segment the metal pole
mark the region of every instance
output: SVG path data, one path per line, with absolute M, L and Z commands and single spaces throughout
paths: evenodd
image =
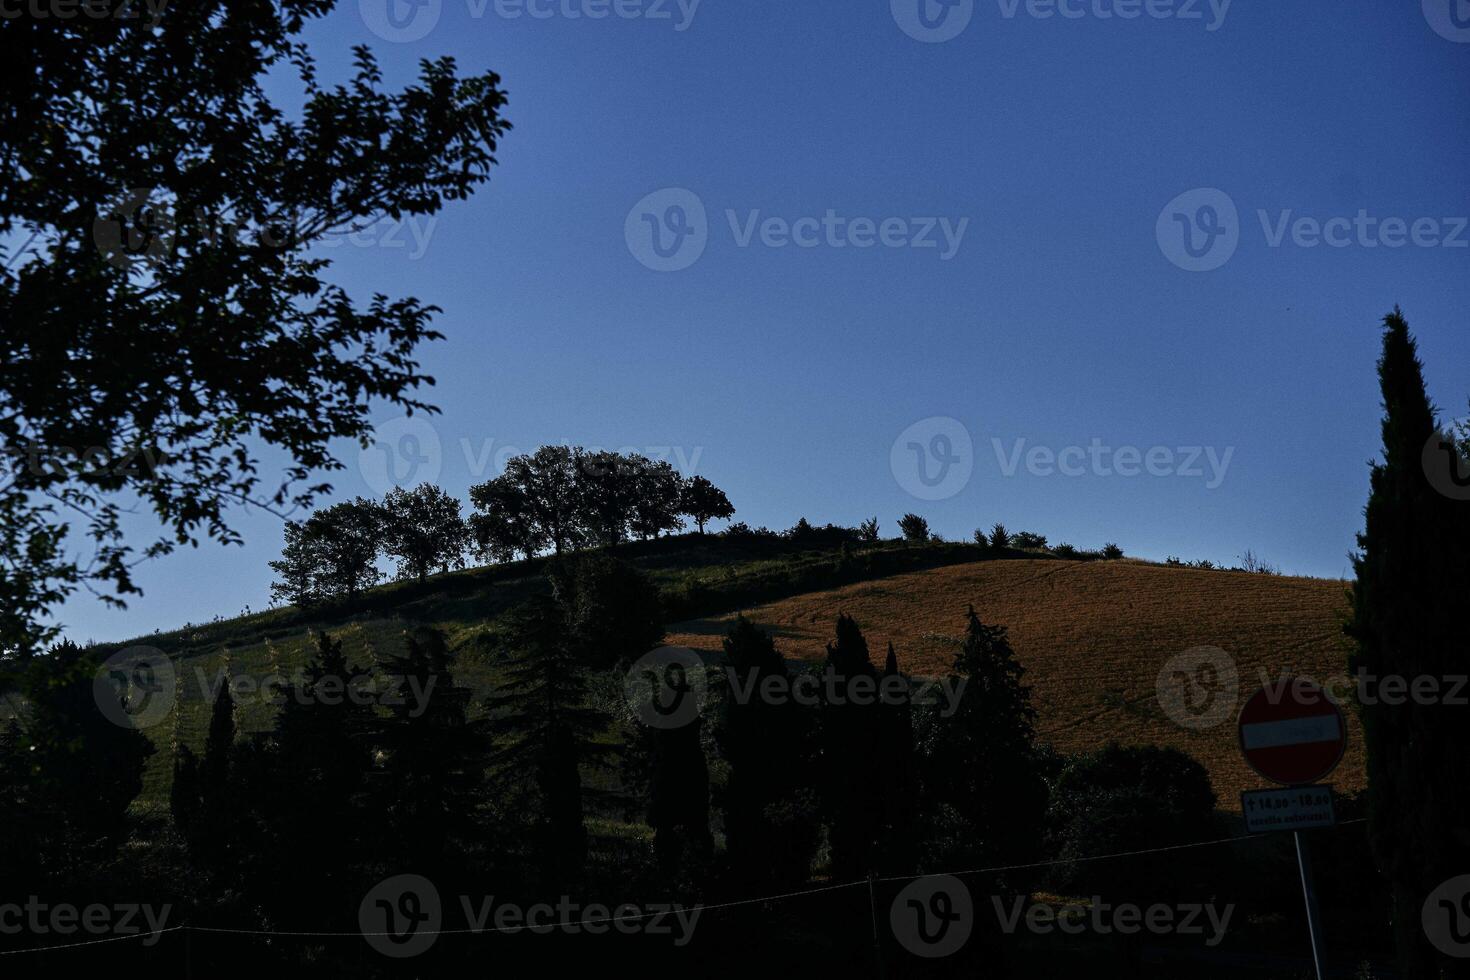
M 1317 980 L 1324 980 L 1324 960 L 1323 939 L 1317 898 L 1314 886 L 1310 855 L 1301 831 L 1295 831 L 1294 836 L 1303 888 L 1310 936 Z
M 877 976 L 882 980 L 886 975 L 883 952 L 878 925 L 878 918 L 876 894 L 876 885 L 877 875 L 876 871 L 869 871 L 868 881 L 870 900 L 870 908 L 872 923 L 874 953 Z

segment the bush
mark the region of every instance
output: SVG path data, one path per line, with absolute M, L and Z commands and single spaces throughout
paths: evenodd
M 1125 747 L 1110 743 L 1105 749 L 1069 758 L 1053 784 L 1047 819 L 1048 850 L 1064 861 L 1053 870 L 1053 886 L 1083 894 L 1105 890 L 1125 900 L 1155 893 L 1181 881 L 1191 884 L 1187 858 L 1177 855 L 1135 859 L 1127 864 L 1117 862 L 1091 863 L 1074 860 L 1094 855 L 1210 840 L 1220 834 L 1215 813 L 1216 800 L 1207 771 L 1200 763 L 1179 750 L 1151 746 Z
M 898 521 L 899 527 L 905 541 L 912 543 L 923 543 L 930 540 L 930 532 L 926 519 L 913 513 L 907 513 Z
M 846 542 L 853 542 L 860 539 L 860 530 L 840 526 L 829 523 L 822 526 L 813 526 L 804 516 L 782 535 L 792 542 L 813 545 L 833 547 Z
M 1019 549 L 1038 550 L 1045 549 L 1047 544 L 1046 536 L 1030 532 L 1017 532 L 1011 539 L 1012 546 Z
M 725 537 L 735 539 L 774 539 L 778 537 L 776 533 L 763 526 L 753 529 L 745 522 L 737 522 L 728 526 L 723 533 Z
M 1124 558 L 1124 553 L 1120 547 L 1114 543 L 1110 542 L 1104 545 L 1101 554 L 1102 558 L 1106 560 L 1114 560 Z
M 1280 574 L 1279 568 L 1258 557 L 1252 550 L 1248 549 L 1240 556 L 1241 564 L 1241 570 L 1259 574 L 1276 575 Z
M 1059 557 L 1071 559 L 1080 556 L 1077 550 L 1073 545 L 1066 543 L 1060 543 L 1053 549 L 1053 553 Z

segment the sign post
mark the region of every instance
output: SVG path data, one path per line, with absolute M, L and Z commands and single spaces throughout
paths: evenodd
M 1255 693 L 1241 709 L 1238 726 L 1242 754 L 1254 770 L 1267 779 L 1290 788 L 1286 790 L 1264 790 L 1242 793 L 1242 807 L 1250 833 L 1292 830 L 1302 882 L 1316 977 L 1324 980 L 1324 942 L 1308 847 L 1301 830 L 1334 824 L 1330 786 L 1315 785 L 1336 767 L 1345 749 L 1346 735 L 1345 721 L 1339 706 L 1315 683 L 1302 679 L 1285 677 Z

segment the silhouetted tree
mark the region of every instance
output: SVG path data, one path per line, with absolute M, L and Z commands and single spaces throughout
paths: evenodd
M 367 47 L 354 48 L 350 83 L 326 86 L 299 35 L 333 6 L 321 0 L 287 0 L 266 5 L 159 4 L 156 27 L 118 15 L 7 19 L 0 46 L 0 159 L 9 178 L 0 187 L 0 235 L 7 243 L 0 279 L 0 447 L 43 464 L 18 466 L 0 489 L 1 648 L 38 648 L 53 631 L 44 612 L 84 582 L 112 590 L 112 600 L 140 591 L 131 574 L 134 562 L 201 539 L 238 542 L 227 511 L 240 500 L 308 506 L 321 486 L 301 487 L 310 472 L 336 465 L 330 446 L 369 433 L 369 406 L 378 399 L 402 408 L 424 408 L 413 390 L 427 380 L 415 359 L 420 343 L 435 338 L 431 305 L 379 295 L 362 305 L 323 279 L 330 263 L 310 247 L 326 233 L 392 216 L 434 214 L 446 200 L 463 199 L 488 178 L 505 123 L 499 78 L 492 72 L 461 80 L 450 57 L 421 63 L 419 84 L 389 92 Z M 136 547 L 136 527 L 123 534 L 122 513 L 140 498 L 167 529 L 147 546 Z M 265 444 L 290 458 L 285 485 L 263 495 L 256 451 Z M 66 545 L 71 523 L 96 546 L 91 556 Z M 284 100 L 275 105 L 263 82 L 268 73 Z
M 734 515 L 735 510 L 725 493 L 704 477 L 695 475 L 686 482 L 682 488 L 679 512 L 690 516 L 695 522 L 701 535 L 705 533 L 705 526 L 711 519 L 727 519 Z
M 471 504 L 478 511 L 467 518 L 470 532 L 479 553 L 489 561 L 511 561 L 518 554 L 529 559 L 549 545 L 550 540 L 537 522 L 525 488 L 503 478 L 470 487 Z
M 298 683 L 281 691 L 281 706 L 270 740 L 270 779 L 254 795 L 254 807 L 262 822 L 266 845 L 256 858 L 269 863 L 258 887 L 279 920 L 322 929 L 350 919 L 362 898 L 360 866 L 393 845 L 381 835 L 381 823 L 392 811 L 371 812 L 366 801 L 372 764 L 372 740 L 380 726 L 371 708 L 359 699 L 366 673 L 347 663 L 341 643 L 320 632 L 317 650 Z M 416 787 L 444 770 L 441 758 L 434 758 L 429 771 L 415 770 Z M 409 833 L 434 833 L 443 828 L 440 824 L 415 824 Z M 401 758 L 392 758 L 389 769 L 395 777 L 403 771 Z M 391 739 L 394 752 L 405 752 L 406 739 Z M 451 770 L 450 779 L 463 779 L 461 770 Z M 424 747 L 438 752 L 442 743 Z M 429 697 L 443 694 L 437 685 Z M 432 736 L 445 735 L 431 726 Z M 458 799 L 474 799 L 464 792 Z
M 545 598 L 530 601 L 509 614 L 509 633 L 513 650 L 502 680 L 489 699 L 499 743 L 492 757 L 501 785 L 513 791 L 529 781 L 529 805 L 535 815 L 534 844 L 541 870 L 552 886 L 567 886 L 579 880 L 585 868 L 587 849 L 582 789 L 579 768 L 584 762 L 602 762 L 610 749 L 598 740 L 609 720 L 589 703 L 585 669 L 573 646 L 565 615 L 555 602 Z
M 249 857 L 244 852 L 261 841 L 246 824 L 261 803 L 265 785 L 247 782 L 237 759 L 236 709 L 227 663 L 212 703 L 203 756 L 198 756 L 186 745 L 177 745 L 170 797 L 171 813 L 192 858 L 200 866 L 230 885 L 238 884 L 239 861 Z
M 824 697 L 821 710 L 822 740 L 823 799 L 831 854 L 831 874 L 838 881 L 864 876 L 873 866 L 873 854 L 882 821 L 882 799 L 872 768 L 877 754 L 881 723 L 878 699 L 878 675 L 869 660 L 868 645 L 856 622 L 844 614 L 837 619 L 835 640 L 828 643 L 822 688 Z
M 1037 852 L 1047 792 L 1037 762 L 1034 726 L 1036 713 L 1030 702 L 1030 688 L 1023 683 L 1025 669 L 1018 663 L 1004 627 L 983 624 L 972 607 L 968 614 L 965 635 L 954 664 L 955 674 L 967 681 L 948 718 L 930 706 L 921 711 L 917 741 L 925 798 L 922 810 L 930 826 L 931 848 L 941 860 L 995 860 L 999 863 L 1017 863 L 1030 859 Z M 958 821 L 960 831 L 940 830 L 949 840 L 933 842 L 938 824 L 948 820 Z
M 422 583 L 432 569 L 443 571 L 464 567 L 464 553 L 468 545 L 468 531 L 460 513 L 460 502 L 437 486 L 425 483 L 411 490 L 396 487 L 387 493 L 382 504 L 384 552 L 398 560 L 400 576 L 412 576 Z
M 325 598 L 322 586 L 324 564 L 317 541 L 306 534 L 303 522 L 287 521 L 283 527 L 285 542 L 281 558 L 267 563 L 280 579 L 271 583 L 270 591 L 272 599 L 306 608 Z
M 1004 525 L 998 522 L 993 525 L 990 533 L 989 542 L 990 547 L 997 550 L 1008 548 L 1010 545 L 1010 534 Z
M 635 474 L 634 507 L 630 522 L 630 531 L 641 539 L 653 538 L 682 529 L 685 522 L 679 517 L 684 483 L 675 469 L 666 461 L 652 461 L 637 457 L 641 462 Z
M 740 615 L 722 642 L 736 684 L 748 694 L 741 698 L 736 691 L 727 692 L 725 723 L 716 738 L 730 770 L 722 798 L 729 875 L 749 892 L 764 886 L 785 887 L 799 884 L 808 878 L 820 831 L 815 795 L 803 783 L 809 770 L 810 720 L 802 706 L 790 697 L 792 677 L 769 635 Z M 786 696 L 770 699 L 761 695 L 765 684 L 774 684 Z
M 522 455 L 509 459 L 501 476 L 471 488 L 471 499 L 476 507 L 483 509 L 488 520 L 477 525 L 477 530 L 488 534 L 503 547 L 513 540 L 505 536 L 517 531 L 522 537 L 511 546 L 523 551 L 550 545 L 557 554 L 581 546 L 588 532 L 582 523 L 584 508 L 580 498 L 584 483 L 578 473 L 581 451 L 565 446 L 544 446 L 531 455 Z
M 12 867 L 1 867 L 7 895 L 23 895 L 90 881 L 96 868 L 112 862 L 129 829 L 127 809 L 142 788 L 143 765 L 155 750 L 142 731 L 117 724 L 99 709 L 98 698 L 112 696 L 108 678 L 97 676 L 102 663 L 95 653 L 64 640 L 42 655 L 27 661 L 17 680 L 24 724 L 10 719 L 0 751 L 0 806 L 14 822 L 7 823 L 3 834 L 22 845 L 7 855 Z
M 880 682 L 902 692 L 896 704 L 886 698 L 880 703 L 878 743 L 873 772 L 880 800 L 880 819 L 877 837 L 878 846 L 876 864 L 885 874 L 904 874 L 912 871 L 916 861 L 916 825 L 919 786 L 914 743 L 913 716 L 908 677 L 900 672 L 896 651 L 890 642 Z
M 638 498 L 638 474 L 642 463 L 648 462 L 640 457 L 626 457 L 610 451 L 587 453 L 576 449 L 577 498 L 579 509 L 577 520 L 595 542 L 605 545 L 616 545 L 626 538 Z
M 1222 834 L 1215 812 L 1216 800 L 1206 768 L 1180 750 L 1155 746 L 1125 747 L 1112 745 L 1067 759 L 1053 785 L 1047 813 L 1047 852 L 1064 863 L 1051 870 L 1054 883 L 1065 894 L 1105 894 L 1118 900 L 1144 903 L 1199 882 L 1184 874 L 1189 858 L 1179 854 L 1095 864 L 1078 860 L 1100 855 L 1213 840 Z
M 382 576 L 375 563 L 383 544 L 384 522 L 382 509 L 370 501 L 360 497 L 315 512 L 299 525 L 286 524 L 286 549 L 281 560 L 269 563 L 284 578 L 270 587 L 274 597 L 288 601 L 315 601 L 327 598 L 354 598 L 364 589 L 377 583 Z
M 860 523 L 858 530 L 858 538 L 861 542 L 868 543 L 876 543 L 879 539 L 879 527 L 878 518 L 875 516 Z
M 1399 309 L 1387 315 L 1378 370 L 1383 402 L 1383 459 L 1372 466 L 1364 530 L 1358 537 L 1349 634 L 1357 644 L 1349 666 L 1380 682 L 1384 678 L 1443 678 L 1466 675 L 1470 657 L 1464 644 L 1463 598 L 1470 593 L 1470 503 L 1444 494 L 1430 481 L 1431 467 L 1454 467 L 1466 453 L 1451 434 L 1441 431 L 1426 393 L 1416 344 Z M 1370 792 L 1370 833 L 1374 854 L 1392 889 L 1394 927 L 1402 977 L 1440 977 L 1440 962 L 1421 929 L 1421 906 L 1428 894 L 1452 874 L 1470 866 L 1470 840 L 1464 832 L 1466 812 L 1470 812 L 1470 755 L 1466 751 L 1466 708 L 1407 696 L 1398 705 L 1383 697 L 1361 706 Z
M 920 515 L 909 513 L 903 516 L 899 522 L 899 528 L 905 541 L 912 543 L 923 543 L 930 540 L 930 533 L 927 520 Z
M 397 856 L 401 866 L 428 869 L 421 873 L 453 880 L 460 877 L 468 860 L 487 846 L 478 818 L 487 790 L 487 771 L 493 747 L 490 722 L 469 716 L 473 691 L 455 682 L 444 635 L 435 629 L 418 629 L 408 635 L 404 654 L 386 659 L 381 668 L 389 682 L 386 698 L 391 716 L 377 738 L 382 755 L 377 778 L 381 788 L 375 795 L 387 838 L 382 849 Z
M 552 566 L 548 575 L 556 601 L 564 618 L 568 642 L 573 653 L 584 665 L 596 669 L 628 665 L 662 641 L 665 634 L 659 590 L 655 582 L 642 570 L 603 553 L 577 556 Z

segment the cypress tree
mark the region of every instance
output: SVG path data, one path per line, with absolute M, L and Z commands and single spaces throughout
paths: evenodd
M 819 833 L 814 805 L 802 782 L 811 750 L 809 724 L 802 706 L 789 698 L 769 700 L 760 697 L 763 685 L 776 678 L 782 691 L 790 691 L 791 674 L 769 635 L 740 615 L 724 640 L 724 651 L 737 683 L 750 695 L 742 699 L 727 697 L 724 723 L 716 738 L 730 769 L 721 800 L 724 821 L 727 861 L 732 879 L 747 893 L 763 886 L 792 886 L 807 880 Z
M 881 715 L 876 698 L 878 676 L 869 659 L 868 645 L 856 621 L 844 614 L 838 617 L 835 640 L 828 644 L 823 680 L 822 733 L 825 814 L 829 833 L 832 876 L 839 881 L 861 877 L 870 871 L 882 817 L 882 802 L 872 770 L 877 754 Z
M 875 775 L 881 802 L 878 861 L 882 872 L 886 874 L 910 873 L 915 863 L 915 826 L 917 814 L 917 784 L 914 755 L 913 710 L 908 686 L 909 678 L 900 672 L 896 651 L 890 641 L 881 680 L 886 685 L 894 685 L 895 679 L 902 682 L 902 694 L 896 704 L 885 698 L 880 707 L 880 727 Z
M 390 680 L 387 699 L 390 715 L 378 738 L 382 759 L 376 779 L 380 780 L 379 803 L 390 839 L 386 847 L 397 856 L 401 866 L 440 880 L 454 881 L 485 844 L 477 818 L 485 797 L 486 770 L 492 745 L 489 722 L 469 717 L 473 691 L 455 683 L 444 635 L 435 629 L 419 629 L 408 635 L 404 654 L 386 659 L 381 670 Z
M 1470 592 L 1470 503 L 1439 493 L 1428 479 L 1432 456 L 1448 466 L 1452 461 L 1434 451 L 1451 438 L 1438 434 L 1435 413 L 1426 393 L 1416 344 L 1398 308 L 1384 318 L 1383 347 L 1378 369 L 1383 402 L 1383 459 L 1372 466 L 1364 530 L 1358 537 L 1349 634 L 1356 643 L 1349 666 L 1362 678 L 1404 677 L 1411 689 L 1417 678 L 1438 678 L 1441 692 L 1448 690 L 1445 678 L 1469 673 L 1470 655 L 1464 644 L 1463 603 Z M 1470 835 L 1465 828 L 1470 805 L 1470 727 L 1465 708 L 1440 702 L 1391 704 L 1374 695 L 1360 705 L 1370 789 L 1370 835 L 1377 862 L 1390 883 L 1401 974 L 1411 980 L 1439 976 L 1436 957 L 1421 928 L 1421 907 L 1430 892 L 1447 878 L 1470 869 Z
M 283 689 L 280 707 L 269 742 L 264 787 L 251 791 L 252 779 L 240 765 L 231 768 L 235 794 L 250 793 L 258 808 L 274 864 L 271 875 L 256 879 L 272 909 L 292 928 L 332 924 L 353 913 L 360 898 L 358 864 L 365 849 L 365 834 L 371 825 L 364 802 L 372 759 L 367 739 L 371 710 L 348 695 L 353 684 L 362 681 L 365 671 L 348 663 L 340 642 L 324 632 L 317 637 L 317 651 L 304 670 L 300 683 Z
M 919 742 L 926 802 L 924 812 L 931 820 L 942 813 L 960 821 L 961 829 L 945 831 L 950 839 L 943 860 L 997 860 L 1003 864 L 1028 860 L 1037 850 L 1047 791 L 1037 763 L 1034 726 L 1036 713 L 1030 702 L 1030 688 L 1023 683 L 1025 669 L 1018 663 L 1003 626 L 984 624 L 971 606 L 967 616 L 966 633 L 953 667 L 967 682 L 950 718 L 926 710 Z
M 529 776 L 535 809 L 534 846 L 549 886 L 566 886 L 579 880 L 586 866 L 587 848 L 580 764 L 603 760 L 610 749 L 596 740 L 606 727 L 608 718 L 589 704 L 585 667 L 576 655 L 562 610 L 550 600 L 536 599 L 509 614 L 513 651 L 502 682 L 488 701 L 495 719 L 492 730 L 503 740 L 491 757 L 501 783 L 518 783 Z

